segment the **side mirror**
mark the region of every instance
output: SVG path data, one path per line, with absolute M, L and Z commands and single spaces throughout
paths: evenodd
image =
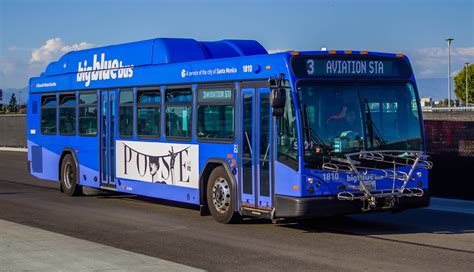
M 277 79 L 275 78 L 269 78 L 268 82 L 269 81 L 270 88 L 274 88 L 278 87 Z
M 271 90 L 270 99 L 270 103 L 272 107 L 273 111 L 272 115 L 276 117 L 280 117 L 283 115 L 286 99 L 286 89 L 284 88 L 272 88 Z

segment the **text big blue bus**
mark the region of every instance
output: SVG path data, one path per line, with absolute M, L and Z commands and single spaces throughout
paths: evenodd
M 29 172 L 36 177 L 60 182 L 61 191 L 71 196 L 81 194 L 84 186 L 199 205 L 203 214 L 210 212 L 217 221 L 227 223 L 244 216 L 267 218 L 273 220 L 424 207 L 429 205 L 427 172 L 432 165 L 425 155 L 424 132 L 416 83 L 408 58 L 400 54 L 334 50 L 324 51 L 268 53 L 258 42 L 250 40 L 225 40 L 214 42 L 201 42 L 191 39 L 158 38 L 150 40 L 70 52 L 49 64 L 41 76 L 30 79 L 27 127 Z

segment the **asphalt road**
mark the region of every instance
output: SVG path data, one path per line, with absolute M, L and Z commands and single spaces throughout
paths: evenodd
M 278 224 L 272 224 L 266 220 L 249 219 L 240 224 L 232 225 L 219 224 L 209 216 L 203 217 L 194 209 L 130 195 L 96 194 L 80 197 L 68 197 L 59 192 L 57 183 L 42 181 L 32 177 L 26 172 L 26 153 L 0 152 L 0 219 L 34 227 L 66 235 L 211 271 L 260 271 L 279 270 L 290 271 L 313 270 L 337 271 L 364 270 L 472 271 L 474 267 L 474 215 L 438 211 L 427 209 L 412 210 L 397 214 L 370 214 Z

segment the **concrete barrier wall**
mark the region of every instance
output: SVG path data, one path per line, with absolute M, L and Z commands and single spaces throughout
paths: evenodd
M 450 121 L 469 121 L 474 122 L 474 112 L 423 112 L 423 117 L 425 121 L 429 120 Z
M 433 169 L 429 170 L 429 189 L 432 196 L 457 199 L 474 200 L 474 188 L 473 175 L 474 157 L 464 157 L 450 153 L 431 154 L 429 159 L 434 163 Z
M 430 191 L 432 196 L 460 199 L 474 200 L 474 182 L 472 181 L 474 161 L 474 123 L 473 112 L 454 115 L 443 113 L 435 113 L 429 117 L 424 115 L 425 130 L 426 136 L 427 152 L 434 165 L 433 169 L 429 171 L 429 177 Z
M 27 143 L 26 142 L 26 115 L 0 115 L 0 146 L 15 147 L 26 147 Z
M 425 131 L 428 154 L 445 154 L 447 153 L 455 156 L 468 157 L 474 157 L 474 121 L 457 121 L 435 120 L 425 120 Z

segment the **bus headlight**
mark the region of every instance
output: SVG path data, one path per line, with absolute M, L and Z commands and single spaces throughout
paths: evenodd
M 418 178 L 421 178 L 422 176 L 422 172 L 420 171 L 421 172 L 417 172 L 417 174 L 416 174 Z
M 307 179 L 308 184 L 313 184 L 314 179 L 310 177 L 308 178 Z

